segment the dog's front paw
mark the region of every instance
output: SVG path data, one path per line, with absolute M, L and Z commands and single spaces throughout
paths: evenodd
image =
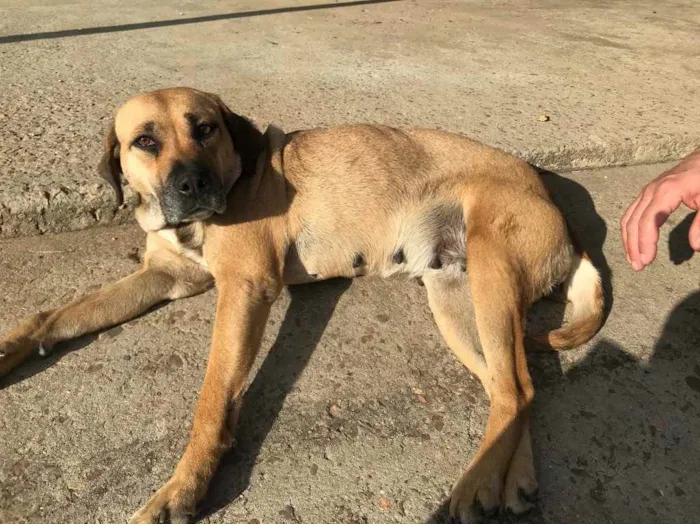
M 172 479 L 158 490 L 144 506 L 131 517 L 130 524 L 187 524 L 195 514 L 196 498 L 193 491 L 185 488 L 182 484 Z
M 471 465 L 453 488 L 450 503 L 450 513 L 451 517 L 462 524 L 474 524 L 481 521 L 484 515 L 491 516 L 499 511 L 503 481 L 502 475 L 498 474 L 496 468 L 489 467 L 486 460 Z
M 32 352 L 37 348 L 37 344 L 31 340 L 26 338 L 20 339 L 9 338 L 0 340 L 0 377 L 8 373 L 18 366 L 29 357 Z
M 38 349 L 42 352 L 42 356 L 46 354 L 50 349 L 51 345 L 47 344 L 40 344 L 46 334 L 43 328 L 47 319 L 49 318 L 50 312 L 40 313 L 28 318 L 16 328 L 0 337 L 0 377 L 8 373 L 27 359 L 32 353 Z

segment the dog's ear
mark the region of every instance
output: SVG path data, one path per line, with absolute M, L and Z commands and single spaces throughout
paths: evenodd
M 235 148 L 241 157 L 242 173 L 252 173 L 255 171 L 258 159 L 264 148 L 264 142 L 263 135 L 255 126 L 252 122 L 245 118 L 232 112 L 218 96 L 213 95 L 218 105 Z
M 105 139 L 104 146 L 104 153 L 98 165 L 98 172 L 110 185 L 115 190 L 117 205 L 120 206 L 124 203 L 121 181 L 121 176 L 122 172 L 119 154 L 120 145 L 116 135 L 114 124 L 112 124 Z

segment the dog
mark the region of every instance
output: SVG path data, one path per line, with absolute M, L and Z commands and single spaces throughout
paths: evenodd
M 130 320 L 160 302 L 191 296 L 217 285 L 218 295 L 211 352 L 194 419 L 190 441 L 172 476 L 132 518 L 131 523 L 187 522 L 204 496 L 220 459 L 232 441 L 245 387 L 271 307 L 285 285 L 307 283 L 335 277 L 402 274 L 422 279 L 437 326 L 454 355 L 481 381 L 490 400 L 490 412 L 481 449 L 453 488 L 449 514 L 467 523 L 501 507 L 520 515 L 532 507 L 531 496 L 537 489 L 529 426 L 534 391 L 525 358 L 525 316 L 530 304 L 561 286 L 573 308 L 568 324 L 535 337 L 538 343 L 556 351 L 586 343 L 601 327 L 605 302 L 599 272 L 576 244 L 561 212 L 554 206 L 536 171 L 520 159 L 457 134 L 427 129 L 397 129 L 376 125 L 351 125 L 286 133 L 272 126 L 263 134 L 247 119 L 232 112 L 218 96 L 188 88 L 171 88 L 138 95 L 119 108 L 107 137 L 100 170 L 123 203 L 122 176 L 138 196 L 134 217 L 148 235 L 143 267 L 135 273 L 67 305 L 34 315 L 0 339 L 0 375 L 10 371 L 37 350 L 44 355 L 57 343 Z

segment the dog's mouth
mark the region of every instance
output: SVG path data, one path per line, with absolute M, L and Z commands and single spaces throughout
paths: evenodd
M 216 198 L 206 202 L 199 202 L 189 210 L 180 213 L 180 223 L 184 223 L 202 220 L 209 218 L 214 215 L 221 215 L 226 209 L 226 198 Z

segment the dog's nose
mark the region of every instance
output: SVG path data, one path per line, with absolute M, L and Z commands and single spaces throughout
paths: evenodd
M 198 195 L 210 185 L 210 178 L 206 174 L 199 170 L 195 172 L 185 173 L 183 177 L 178 181 L 176 186 L 179 193 L 187 197 L 193 197 Z

